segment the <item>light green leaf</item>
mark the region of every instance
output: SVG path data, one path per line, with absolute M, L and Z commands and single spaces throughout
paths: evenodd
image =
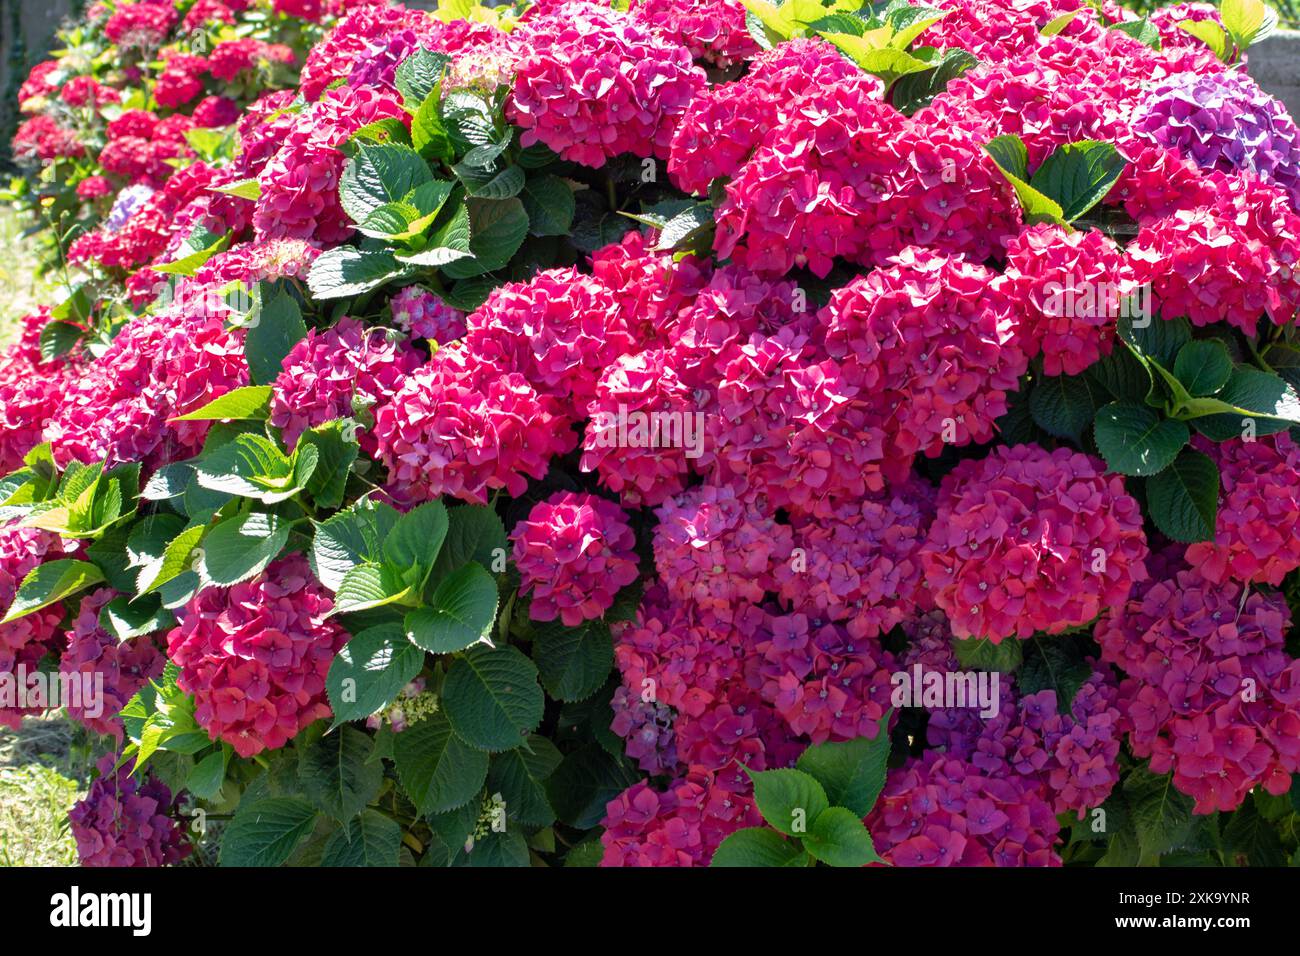
M 41 564 L 34 568 L 25 576 L 0 624 L 5 624 L 52 604 L 104 580 L 103 574 L 97 566 L 88 562 L 74 559 L 62 559 Z
M 765 821 L 786 835 L 801 838 L 807 835 L 812 824 L 830 804 L 824 788 L 818 780 L 806 772 L 789 768 L 754 772 L 745 768 L 753 783 L 755 803 Z
M 269 405 L 273 388 L 268 385 L 253 385 L 234 389 L 209 402 L 196 410 L 174 418 L 170 421 L 259 420 L 265 420 L 269 415 Z

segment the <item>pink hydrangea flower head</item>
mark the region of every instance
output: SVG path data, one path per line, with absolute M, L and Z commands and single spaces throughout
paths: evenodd
M 1012 240 L 1007 249 L 1005 294 L 1020 317 L 1019 325 L 1024 351 L 1030 358 L 1042 352 L 1045 375 L 1078 375 L 1113 349 L 1116 321 L 1125 298 L 1137 291 L 1122 253 L 1105 234 L 1095 230 L 1066 231 L 1046 223 L 1027 228 Z
M 452 346 L 439 350 L 430 362 L 410 375 L 389 402 L 376 408 L 374 433 L 379 458 L 388 470 L 391 489 L 401 498 L 413 501 L 434 499 L 445 492 L 472 503 L 485 504 L 490 490 L 505 489 L 512 497 L 524 494 L 529 478 L 542 478 L 552 457 L 572 450 L 576 441 L 568 417 L 555 399 L 539 394 L 522 374 L 498 370 Z
M 520 573 L 520 595 L 530 595 L 529 616 L 538 622 L 559 619 L 569 628 L 600 617 L 612 606 L 618 591 L 638 578 L 634 534 L 619 506 L 598 496 L 583 493 L 559 492 L 540 502 L 511 531 L 514 562 Z
M 329 593 L 314 579 L 305 557 L 293 555 L 275 561 L 256 577 L 228 588 L 207 587 L 199 591 L 178 614 L 179 626 L 168 634 L 168 657 L 179 667 L 178 686 L 195 697 L 195 719 L 213 738 L 229 743 L 241 757 L 249 757 L 268 749 L 279 749 L 310 723 L 331 715 L 325 694 L 325 676 L 337 650 L 349 639 L 346 630 L 327 616 L 334 605 Z
M 391 298 L 389 303 L 395 325 L 414 338 L 431 340 L 441 345 L 460 339 L 466 334 L 465 314 L 448 306 L 434 294 L 421 286 L 408 286 Z
M 964 460 L 942 480 L 937 511 L 921 556 L 925 576 L 937 605 L 947 614 L 957 638 L 984 637 L 996 643 L 1008 637 L 1027 638 L 1037 632 L 1055 633 L 1093 621 L 1104 609 L 1126 600 L 1134 583 L 1145 580 L 1147 548 L 1139 504 L 1126 493 L 1120 476 L 1106 477 L 1103 462 L 1064 447 L 1050 452 L 1035 445 L 997 446 L 984 460 Z
M 675 781 L 661 794 L 645 782 L 639 782 L 607 804 L 601 839 L 604 848 L 601 866 L 706 866 L 720 843 L 735 830 L 761 824 L 762 818 L 752 800 L 719 787 L 710 773 L 688 775 Z
M 593 4 L 575 2 L 550 8 L 521 24 L 516 32 L 525 54 L 518 67 L 506 115 L 524 130 L 520 143 L 526 147 L 541 141 L 565 159 L 594 167 L 602 167 L 608 158 L 628 153 L 644 157 L 666 158 L 674 128 L 691 101 L 705 86 L 705 74 L 693 64 L 688 48 L 665 39 L 634 18 Z
M 1300 566 L 1300 450 L 1286 432 L 1249 441 L 1235 438 L 1218 444 L 1198 436 L 1193 441 L 1195 447 L 1211 457 L 1218 466 L 1221 486 L 1214 541 L 1188 544 L 1185 559 L 1209 581 L 1220 584 L 1229 580 L 1279 586 L 1286 575 Z
M 102 680 L 102 688 L 95 686 L 93 692 L 100 697 L 97 701 L 73 701 L 65 706 L 69 716 L 93 732 L 122 738 L 124 731 L 119 715 L 122 709 L 146 682 L 161 675 L 166 661 L 164 655 L 150 636 L 141 636 L 121 643 L 99 625 L 100 612 L 117 594 L 110 589 L 101 587 L 83 598 L 77 615 L 67 633 L 67 644 L 59 665 L 60 674 L 74 674 L 97 685 Z
M 335 419 L 349 417 L 390 399 L 422 362 L 420 354 L 404 341 L 390 337 L 382 328 L 365 328 L 358 319 L 345 317 L 326 331 L 309 330 L 307 337 L 296 343 L 282 362 L 282 371 L 273 384 L 269 423 L 280 429 L 286 445 L 292 448 L 305 430 Z M 368 430 L 358 434 L 363 450 L 373 455 L 376 441 Z
M 88 793 L 68 813 L 81 867 L 157 867 L 176 864 L 188 857 L 192 850 L 170 789 L 146 770 L 133 776 L 129 759 L 115 771 L 116 757 L 110 753 L 100 759 L 97 766 L 100 775 L 91 785 Z
M 745 23 L 745 8 L 736 0 L 637 0 L 630 9 L 634 18 L 648 25 L 659 35 L 688 49 L 694 59 L 725 68 L 759 54 L 762 50 L 750 35 Z
M 31 613 L 5 624 L 0 624 L 0 673 L 16 675 L 21 664 L 28 673 L 35 672 L 44 656 L 54 649 L 58 638 L 57 629 L 63 617 L 61 609 L 51 606 Z M 7 611 L 24 578 L 43 561 L 63 557 L 64 545 L 58 537 L 48 532 L 14 526 L 0 527 L 0 616 Z M 0 706 L 0 724 L 18 731 L 23 716 L 41 712 L 42 707 L 20 707 Z

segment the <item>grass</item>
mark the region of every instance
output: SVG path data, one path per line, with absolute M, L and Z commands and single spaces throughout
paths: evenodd
M 89 759 L 74 745 L 75 729 L 65 717 L 53 716 L 25 719 L 19 732 L 0 727 L 0 866 L 66 866 L 76 864 L 75 844 L 67 826 L 67 811 L 83 795 L 91 766 Z
M 7 345 L 17 337 L 21 318 L 35 311 L 41 305 L 53 304 L 59 300 L 58 285 L 51 273 L 41 266 L 34 239 L 21 236 L 26 223 L 15 208 L 0 204 L 0 289 L 5 290 L 0 302 L 0 346 Z

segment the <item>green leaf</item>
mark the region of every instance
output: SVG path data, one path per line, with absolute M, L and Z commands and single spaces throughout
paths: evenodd
M 535 734 L 529 736 L 526 746 L 491 756 L 488 778 L 488 792 L 500 792 L 505 801 L 508 816 L 526 826 L 545 827 L 555 822 L 556 815 L 546 791 L 546 782 L 562 762 L 562 754 L 548 738 Z
M 1186 543 L 1212 541 L 1215 534 L 1220 483 L 1218 468 L 1208 456 L 1191 448 L 1184 448 L 1170 467 L 1147 480 L 1146 487 L 1148 509 L 1151 519 L 1162 532 L 1173 540 Z
M 181 257 L 173 261 L 151 266 L 152 271 L 169 275 L 194 276 L 202 265 L 219 252 L 223 251 L 229 244 L 233 234 L 229 233 L 218 237 L 201 226 L 197 226 L 180 248 Z
M 304 431 L 299 438 L 298 447 L 310 446 L 316 450 L 317 463 L 305 485 L 305 489 L 317 507 L 323 509 L 336 509 L 342 504 L 351 467 L 358 457 L 359 447 L 355 439 L 347 437 L 356 423 L 346 419 L 337 419 Z
M 1159 32 L 1149 19 L 1144 17 L 1137 20 L 1111 24 L 1109 29 L 1114 29 L 1135 39 L 1154 50 L 1160 50 L 1162 46 Z
M 313 296 L 318 299 L 333 299 L 359 295 L 377 288 L 387 282 L 406 274 L 407 267 L 396 259 L 391 251 L 363 251 L 345 246 L 325 250 L 313 263 L 308 278 L 308 284 Z
M 51 319 L 40 331 L 38 341 L 41 358 L 44 362 L 51 362 L 68 353 L 80 342 L 85 333 L 85 329 L 70 323 Z
M 246 327 L 245 351 L 252 381 L 258 385 L 271 386 L 282 371 L 282 362 L 296 343 L 306 337 L 307 331 L 297 300 L 280 290 L 268 302 L 264 303 L 255 320 Z
M 1172 782 L 1172 775 L 1156 776 L 1145 766 L 1133 768 L 1125 780 L 1123 790 L 1130 807 L 1138 838 L 1141 854 L 1144 859 L 1153 859 L 1182 845 L 1191 833 L 1193 800 L 1175 789 Z
M 523 169 L 517 166 L 510 166 L 495 174 L 490 173 L 480 176 L 467 176 L 462 174 L 459 166 L 455 169 L 466 187 L 468 195 L 488 199 L 500 200 L 518 195 L 525 185 L 526 175 Z
M 191 556 L 207 531 L 207 525 L 197 524 L 180 532 L 168 542 L 160 558 L 142 564 L 136 583 L 137 594 L 141 595 L 154 590 L 174 580 L 191 566 Z
M 1083 432 L 1092 422 L 1098 409 L 1106 402 L 1099 390 L 1085 375 L 1044 377 L 1037 381 L 1030 395 L 1030 410 L 1035 423 L 1052 435 L 1079 441 Z
M 383 780 L 383 768 L 379 762 L 371 763 L 369 759 L 373 746 L 372 737 L 347 724 L 318 738 L 308 745 L 299 749 L 298 773 L 303 792 L 321 810 L 342 824 L 354 817 L 376 797 Z
M 1003 673 L 1009 673 L 1019 666 L 1023 659 L 1022 642 L 1013 638 L 1004 639 L 998 644 L 985 637 L 972 637 L 965 639 L 953 639 L 953 651 L 960 664 L 966 668 Z
M 590 621 L 576 627 L 567 627 L 557 621 L 539 625 L 533 637 L 532 656 L 537 666 L 542 684 L 551 696 L 561 701 L 574 702 L 588 698 L 603 686 L 613 666 L 613 642 L 607 625 L 598 621 Z
M 204 541 L 203 555 L 199 572 L 204 582 L 220 586 L 228 586 L 250 579 L 264 570 L 280 553 L 288 541 L 291 525 L 276 515 L 254 512 L 225 519 L 213 527 Z
M 1136 404 L 1110 403 L 1097 412 L 1095 428 L 1097 446 L 1110 469 L 1126 475 L 1137 476 L 1155 475 L 1171 464 L 1191 436 L 1184 422 L 1163 418 L 1150 408 Z
M 421 267 L 439 267 L 470 257 L 470 221 L 468 207 L 460 200 L 442 223 L 430 235 L 420 251 L 399 253 L 397 259 L 404 264 Z
M 428 605 L 408 612 L 405 621 L 406 637 L 417 646 L 432 653 L 448 653 L 465 649 L 489 636 L 496 618 L 499 597 L 496 582 L 479 564 L 470 563 L 442 578 L 428 600 Z
M 380 562 L 384 540 L 400 518 L 400 513 L 390 505 L 365 498 L 316 525 L 312 548 L 313 569 L 318 579 L 331 590 L 336 592 L 348 570 L 364 562 Z
M 695 204 L 674 215 L 662 226 L 655 249 L 661 251 L 670 251 L 689 247 L 698 236 L 714 228 L 715 224 L 712 203 L 705 202 Z
M 640 776 L 623 760 L 608 753 L 597 743 L 588 743 L 566 755 L 560 765 L 546 781 L 546 791 L 558 817 L 565 824 L 583 830 L 598 826 L 605 815 L 607 803 L 639 780 Z
M 1173 369 L 1173 373 L 1190 395 L 1199 397 L 1210 396 L 1221 390 L 1228 381 L 1233 369 L 1232 362 L 1225 345 L 1217 339 L 1204 339 L 1189 342 L 1179 351 Z
M 422 103 L 439 84 L 441 77 L 451 59 L 448 55 L 423 49 L 415 49 L 397 68 L 394 79 L 394 84 L 401 93 L 408 105 Z
M 203 800 L 215 800 L 219 795 L 224 781 L 226 768 L 226 754 L 224 750 L 218 750 L 205 757 L 194 766 L 187 777 L 184 789 L 188 791 L 196 797 Z
M 529 220 L 529 232 L 535 236 L 564 236 L 568 234 L 572 225 L 576 209 L 573 191 L 565 180 L 552 174 L 539 174 L 529 178 L 519 196 Z
M 438 578 L 444 577 L 469 562 L 476 562 L 486 568 L 492 568 L 502 561 L 507 552 L 508 541 L 501 519 L 490 506 L 461 505 L 449 509 L 447 535 L 434 566 L 433 575 Z
M 519 249 L 527 235 L 529 227 L 528 217 L 520 200 L 515 197 L 503 200 L 469 199 L 468 205 L 471 228 L 470 248 L 474 258 L 458 260 L 443 267 L 443 273 L 452 278 L 463 278 L 497 270 L 506 266 Z
M 269 415 L 269 407 L 272 391 L 271 385 L 253 385 L 234 389 L 209 402 L 198 409 L 172 419 L 170 421 L 258 420 L 265 420 Z
M 1119 336 L 1142 356 L 1166 369 L 1172 368 L 1181 349 L 1192 340 L 1190 325 L 1184 317 L 1148 319 L 1144 325 L 1135 325 L 1131 317 L 1122 315 L 1118 322 Z
M 388 564 L 371 562 L 366 562 L 353 567 L 345 573 L 336 591 L 333 614 L 352 613 L 405 601 L 413 595 L 413 587 L 402 579 L 400 570 Z
M 1220 19 L 1238 47 L 1243 50 L 1250 46 L 1265 25 L 1268 9 L 1261 0 L 1223 0 L 1220 10 Z
M 755 803 L 764 820 L 784 834 L 795 837 L 805 837 L 812 823 L 830 804 L 825 790 L 815 777 L 803 771 L 789 768 L 763 771 L 750 771 L 745 768 L 753 783 Z
M 306 800 L 296 797 L 269 797 L 256 801 L 246 808 L 242 803 L 222 836 L 219 862 L 222 867 L 276 867 L 287 861 L 297 846 L 314 828 L 318 811 Z
M 874 738 L 861 737 L 842 742 L 828 742 L 809 746 L 798 758 L 797 769 L 814 777 L 822 786 L 831 805 L 847 807 L 859 818 L 865 817 L 875 803 L 884 784 L 890 745 L 886 716 Z
M 401 200 L 416 188 L 432 179 L 432 174 L 427 162 L 412 147 L 397 143 L 380 144 L 357 141 L 355 155 L 349 159 L 339 180 L 339 200 L 344 210 L 355 223 L 364 222 L 376 209 Z
M 113 599 L 101 609 L 99 621 L 101 627 L 120 642 L 154 633 L 174 626 L 176 622 L 175 616 L 169 611 L 161 607 L 156 598 L 132 601 L 123 595 Z
M 861 867 L 871 863 L 883 862 L 876 852 L 870 835 L 863 823 L 852 811 L 841 807 L 831 807 L 821 813 L 813 823 L 810 832 L 803 837 L 803 845 L 807 852 L 819 861 L 835 867 Z
M 1053 635 L 1045 637 L 1037 637 L 1024 642 L 1024 662 L 1016 676 L 1017 689 L 1024 694 L 1032 694 L 1049 689 L 1055 693 L 1058 713 L 1069 715 L 1077 691 L 1094 673 L 1088 658 L 1088 650 L 1083 642 L 1068 635 Z
M 230 196 L 254 201 L 260 198 L 261 194 L 260 183 L 255 177 L 236 181 L 220 186 L 209 187 L 209 191 Z
M 1013 135 L 1003 135 L 993 139 L 984 147 L 1013 188 L 1025 215 L 1026 224 L 1045 222 L 1067 226 L 1062 207 L 1057 201 L 1044 194 L 1028 181 L 1027 166 L 1027 150 L 1020 138 Z
M 1287 865 L 1287 857 L 1280 840 L 1277 829 L 1259 812 L 1255 803 L 1248 800 L 1230 815 L 1223 832 L 1223 845 L 1225 856 L 1234 864 L 1255 867 L 1283 867 Z
M 334 718 L 332 728 L 350 721 L 360 720 L 389 706 L 401 692 L 421 671 L 424 661 L 424 653 L 406 640 L 402 628 L 396 624 L 381 624 L 358 632 L 337 654 L 328 670 L 326 688 Z
M 1218 24 L 1211 20 L 1196 21 L 1190 20 L 1182 20 L 1174 25 L 1203 41 L 1220 60 L 1226 60 L 1228 49 L 1228 35 Z
M 52 604 L 104 580 L 103 574 L 97 566 L 88 562 L 74 559 L 63 559 L 39 564 L 25 576 L 0 624 L 5 624 Z
M 323 867 L 393 867 L 398 866 L 402 832 L 397 823 L 375 810 L 367 809 L 331 835 L 324 848 L 320 863 Z
M 1082 216 L 1105 196 L 1124 170 L 1125 162 L 1113 145 L 1099 141 L 1081 141 L 1060 146 L 1047 157 L 1029 181 L 1029 185 L 1060 205 L 1062 218 L 1071 223 Z
M 276 444 L 262 435 L 246 433 L 202 456 L 196 463 L 196 478 L 202 487 L 215 491 L 257 499 L 270 505 L 294 496 L 301 487 L 295 480 L 294 461 L 283 453 Z
M 716 849 L 709 865 L 713 867 L 779 867 L 804 866 L 808 864 L 808 854 L 797 844 L 786 839 L 774 830 L 762 827 L 751 827 L 736 831 L 726 838 Z
M 417 506 L 402 516 L 388 535 L 383 546 L 384 559 L 397 567 L 404 569 L 419 569 L 418 581 L 411 581 L 414 587 L 421 588 L 438 555 L 448 531 L 449 521 L 446 507 L 439 501 L 431 501 Z
M 441 107 L 441 86 L 439 81 L 421 102 L 412 118 L 411 129 L 412 144 L 422 157 L 441 162 L 450 162 L 454 155 L 454 150 L 451 138 L 443 122 Z
M 489 763 L 488 754 L 465 743 L 455 734 L 445 714 L 438 712 L 394 736 L 394 760 L 402 787 L 422 815 L 446 812 L 462 806 L 478 795 L 487 775 Z
M 472 847 L 456 856 L 453 861 L 452 866 L 497 868 L 510 867 L 526 867 L 530 865 L 530 858 L 527 840 L 524 835 L 516 830 L 508 829 L 504 832 L 490 831 L 482 837 L 475 840 Z
M 469 744 L 482 750 L 494 752 L 516 748 L 540 723 L 545 703 L 535 665 L 515 647 L 507 646 L 493 648 L 480 645 L 471 648 L 448 669 L 443 688 L 443 704 L 447 716 L 457 735 Z
M 1056 16 L 1041 28 L 1039 32 L 1043 36 L 1054 36 L 1060 34 L 1075 18 L 1080 13 L 1082 8 Z
M 910 116 L 929 104 L 936 96 L 945 91 L 949 82 L 980 63 L 970 52 L 956 48 L 950 48 L 942 53 L 937 61 L 926 70 L 912 73 L 900 77 L 890 89 L 890 99 L 894 106 L 906 115 Z

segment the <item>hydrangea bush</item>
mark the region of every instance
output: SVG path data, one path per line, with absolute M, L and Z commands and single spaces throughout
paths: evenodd
M 1248 49 L 1275 21 L 1256 0 L 1137 13 L 1079 0 L 821 0 L 548 0 L 489 8 L 451 0 L 432 13 L 378 0 L 140 0 L 93 7 L 24 86 L 16 150 L 31 166 L 13 192 L 45 229 L 68 286 L 0 356 L 0 723 L 62 706 L 103 752 L 98 777 L 70 820 L 85 865 L 163 865 L 194 857 L 236 865 L 1277 865 L 1300 859 L 1300 669 L 1290 601 L 1300 598 L 1300 156 L 1295 123 L 1248 75 Z M 72 702 L 26 691 L 52 676 L 86 693 Z

